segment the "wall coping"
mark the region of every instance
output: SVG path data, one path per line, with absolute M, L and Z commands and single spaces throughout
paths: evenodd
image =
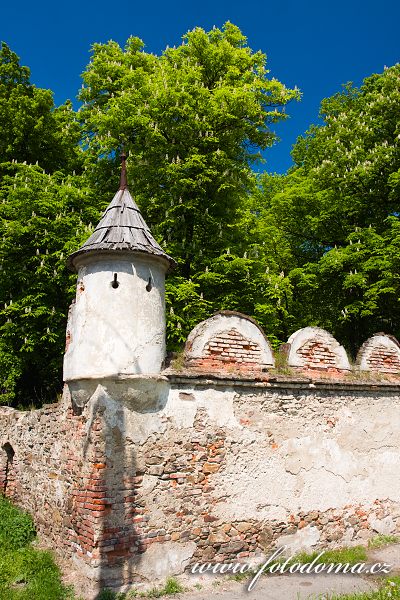
M 278 389 L 313 390 L 348 391 L 393 392 L 400 394 L 400 382 L 396 384 L 389 382 L 375 381 L 371 382 L 357 381 L 349 382 L 337 380 L 318 379 L 282 376 L 276 376 L 265 378 L 229 376 L 225 374 L 221 375 L 217 373 L 206 373 L 202 374 L 187 372 L 175 372 L 169 371 L 166 375 L 172 385 L 190 385 L 194 387 L 230 387 L 263 389 L 268 390 Z
M 195 373 L 188 371 L 173 371 L 169 369 L 158 376 L 148 376 L 124 377 L 118 378 L 118 383 L 126 380 L 143 379 L 161 381 L 167 381 L 173 386 L 184 385 L 194 387 L 226 387 L 254 389 L 258 391 L 263 390 L 290 390 L 349 392 L 386 392 L 400 394 L 400 384 L 384 381 L 365 382 L 360 380 L 351 382 L 340 380 L 314 379 L 306 377 L 282 376 L 239 377 L 232 375 L 213 373 Z M 13 415 L 24 415 L 32 413 L 50 413 L 59 411 L 62 407 L 62 401 L 56 403 L 46 404 L 39 408 L 22 411 L 6 405 L 0 405 L 0 416 Z

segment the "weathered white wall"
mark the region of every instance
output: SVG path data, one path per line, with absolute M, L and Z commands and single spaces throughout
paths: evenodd
M 400 393 L 388 394 L 369 391 L 346 391 L 345 387 L 335 392 L 335 386 L 322 386 L 317 390 L 312 386 L 296 390 L 269 389 L 265 387 L 257 391 L 242 390 L 226 385 L 192 387 L 188 384 L 184 389 L 173 386 L 164 410 L 174 426 L 190 437 L 198 410 L 204 409 L 210 429 L 223 427 L 231 441 L 224 468 L 219 471 L 214 480 L 216 496 L 226 500 L 218 504 L 217 514 L 228 520 L 287 518 L 291 512 L 334 509 L 357 503 L 371 503 L 378 497 L 400 502 L 400 487 L 394 474 L 400 469 L 400 417 Z
M 185 372 L 151 377 L 105 378 L 87 383 L 87 401 L 82 401 L 79 412 L 74 410 L 67 388 L 61 406 L 26 413 L 0 408 L 0 446 L 10 441 L 15 451 L 18 502 L 35 513 L 43 535 L 62 542 L 63 551 L 75 557 L 76 564 L 89 578 L 109 584 L 145 579 L 152 580 L 156 568 L 159 578 L 180 571 L 190 562 L 258 559 L 276 545 L 288 544 L 295 549 L 362 543 L 378 533 L 400 534 L 400 489 L 396 475 L 400 468 L 400 391 L 399 385 L 310 381 L 286 378 L 258 382 L 197 376 Z M 45 526 L 49 519 L 53 519 L 51 528 Z
M 234 559 L 241 548 L 252 559 L 262 547 L 272 547 L 284 543 L 296 550 L 347 544 L 359 544 L 381 532 L 400 534 L 400 488 L 394 475 L 400 468 L 400 403 L 400 392 L 397 386 L 379 386 L 293 382 L 247 384 L 226 380 L 194 379 L 174 375 L 170 386 L 159 388 L 153 411 L 148 404 L 117 399 L 115 386 L 107 384 L 100 395 L 109 431 L 120 430 L 127 447 L 133 448 L 137 468 L 144 474 L 137 498 L 143 499 L 146 519 L 143 535 L 164 531 L 153 553 L 161 560 L 164 550 L 163 541 L 194 542 L 192 560 L 209 559 L 219 560 Z M 145 559 L 140 568 L 147 571 Z
M 237 387 L 234 382 L 179 381 L 169 385 L 166 377 L 153 381 L 149 378 L 133 380 L 122 385 L 111 380 L 98 385 L 88 405 L 89 414 L 99 402 L 106 408 L 105 416 L 109 430 L 120 429 L 125 441 L 142 447 L 149 442 L 163 445 L 165 437 L 189 441 L 196 437 L 195 425 L 200 411 L 204 414 L 204 423 L 211 438 L 216 429 L 223 428 L 230 446 L 223 467 L 214 477 L 215 497 L 225 500 L 217 505 L 216 514 L 227 520 L 250 519 L 286 519 L 291 512 L 336 509 L 341 509 L 349 504 L 370 503 L 380 497 L 400 503 L 400 488 L 393 474 L 400 470 L 400 417 L 400 391 L 389 387 L 375 390 L 365 385 L 351 387 L 319 384 L 275 385 Z
M 72 308 L 67 329 L 67 349 L 64 360 L 64 380 L 91 379 L 116 375 L 149 374 L 159 374 L 165 355 L 165 325 L 164 286 L 165 268 L 164 264 L 141 255 L 112 253 L 112 255 L 79 256 L 79 268 L 76 301 Z M 116 289 L 111 286 L 115 272 L 120 286 Z M 152 280 L 152 291 L 145 290 L 150 276 Z

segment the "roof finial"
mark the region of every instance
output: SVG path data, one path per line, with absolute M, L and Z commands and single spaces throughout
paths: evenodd
M 125 152 L 124 147 L 120 156 L 121 160 L 121 168 L 120 181 L 120 185 L 119 190 L 124 190 L 128 188 L 127 174 L 126 165 L 126 160 L 127 156 Z

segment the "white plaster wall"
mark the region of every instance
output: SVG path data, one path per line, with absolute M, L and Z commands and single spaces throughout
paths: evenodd
M 64 381 L 99 378 L 121 374 L 125 375 L 138 374 L 156 374 L 160 372 L 165 353 L 164 263 L 139 255 L 130 254 L 113 256 L 115 255 L 86 256 L 80 259 L 76 301 L 71 312 L 68 326 L 70 337 L 70 342 L 64 358 Z M 119 286 L 116 290 L 110 285 L 116 272 Z M 152 288 L 150 292 L 145 289 L 150 276 L 152 280 Z
M 176 428 L 192 428 L 199 408 L 204 408 L 212 422 L 219 427 L 241 427 L 234 414 L 234 400 L 235 394 L 233 390 L 228 388 L 224 390 L 209 389 L 195 390 L 191 388 L 185 389 L 181 391 L 177 389 L 171 389 L 168 397 L 168 401 L 164 410 L 164 414 L 170 418 Z
M 181 377 L 170 379 L 162 375 L 147 377 L 137 375 L 123 379 L 113 378 L 91 383 L 91 396 L 84 408 L 84 432 L 74 425 L 68 430 L 65 426 L 72 423 L 68 409 L 71 399 L 66 385 L 63 406 L 22 413 L 0 406 L 0 446 L 10 440 L 24 468 L 19 471 L 24 490 L 23 505 L 40 514 L 43 497 L 55 507 L 50 516 L 61 523 L 71 484 L 62 468 L 73 451 L 82 452 L 82 443 L 90 440 L 93 422 L 101 415 L 104 420 L 105 451 L 107 483 L 117 494 L 123 474 L 143 473 L 143 485 L 138 487 L 141 501 L 145 503 L 152 526 L 159 529 L 180 510 L 184 499 L 191 498 L 189 506 L 198 521 L 190 526 L 202 528 L 202 513 L 212 516 L 212 527 L 218 528 L 221 524 L 255 520 L 260 526 L 290 522 L 290 516 L 315 511 L 335 511 L 339 518 L 342 513 L 360 506 L 373 513 L 367 516 L 372 528 L 386 534 L 398 534 L 400 522 L 400 488 L 397 475 L 400 469 L 400 386 L 313 384 L 313 389 L 289 380 L 276 385 L 266 382 L 263 386 Z M 181 570 L 194 551 L 193 542 L 180 540 L 179 544 L 165 543 L 155 544 L 147 560 L 144 554 L 142 575 L 152 574 L 163 550 L 166 555 L 165 568 Z M 193 465 L 209 459 L 208 448 L 216 439 L 220 442 L 221 458 L 215 471 L 206 470 L 207 490 L 199 487 L 200 481 L 185 476 L 194 474 Z M 276 545 L 287 543 L 297 549 L 314 545 L 319 535 L 314 527 L 308 527 L 291 536 L 281 536 Z M 168 479 L 171 469 L 163 471 L 168 462 L 182 479 L 174 488 Z M 377 499 L 392 506 L 390 514 L 380 515 Z M 347 528 L 348 542 L 352 540 L 351 528 Z
M 388 393 L 380 396 L 374 392 L 353 393 L 325 391 L 310 391 L 301 396 L 284 390 L 274 392 L 267 389 L 255 393 L 235 390 L 232 386 L 208 386 L 173 385 L 165 399 L 165 406 L 158 411 L 127 414 L 130 410 L 125 406 L 125 435 L 140 444 L 146 443 L 155 434 L 163 439 L 176 438 L 187 443 L 198 435 L 193 428 L 199 409 L 206 412 L 204 428 L 212 438 L 212 432 L 224 428 L 227 434 L 225 446 L 226 455 L 219 471 L 211 476 L 214 489 L 212 514 L 223 521 L 248 520 L 287 520 L 290 514 L 313 511 L 342 510 L 347 506 L 372 505 L 377 498 L 400 503 L 400 487 L 394 474 L 400 471 L 400 417 L 400 394 Z M 131 435 L 134 429 L 140 432 L 140 441 Z
M 296 398 L 287 403 L 286 414 L 272 412 L 255 407 L 253 403 L 247 408 L 242 404 L 240 412 L 247 414 L 253 411 L 250 426 L 243 428 L 239 435 L 231 433 L 236 440 L 235 451 L 227 453 L 226 467 L 216 475 L 214 483 L 219 495 L 227 500 L 217 504 L 216 515 L 222 518 L 239 519 L 287 519 L 289 515 L 302 511 L 341 509 L 349 505 L 372 504 L 378 497 L 400 502 L 400 490 L 397 479 L 394 475 L 400 468 L 400 420 L 395 415 L 400 416 L 400 397 L 378 399 L 368 396 L 355 400 L 348 395 L 344 403 L 337 401 L 324 403 L 324 395 L 321 399 L 317 396 L 308 397 L 303 408 L 296 406 Z

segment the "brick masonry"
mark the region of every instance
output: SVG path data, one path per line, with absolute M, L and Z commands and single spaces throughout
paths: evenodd
M 309 340 L 296 351 L 301 357 L 305 368 L 319 368 L 323 365 L 328 368 L 334 368 L 336 364 L 335 356 L 333 352 L 329 349 L 328 345 L 322 343 L 314 340 Z
M 380 333 L 373 336 L 363 344 L 358 354 L 356 363 L 361 370 L 382 373 L 387 373 L 396 375 L 400 374 L 400 346 L 398 341 L 392 336 L 385 335 Z
M 241 333 L 234 329 L 221 332 L 212 338 L 205 344 L 202 357 L 197 359 L 188 359 L 187 366 L 198 370 L 209 371 L 217 371 L 222 370 L 227 371 L 256 372 L 260 372 L 267 367 L 262 360 L 262 355 L 260 346 L 251 340 L 244 337 Z
M 271 348 L 264 334 L 254 320 L 240 313 L 229 311 L 224 311 L 197 325 L 189 336 L 185 348 L 184 358 L 186 367 L 201 372 L 213 372 L 259 374 L 266 371 L 275 364 Z
M 305 371 L 312 370 L 322 370 L 335 372 L 339 375 L 351 370 L 351 367 L 345 350 L 330 333 L 320 328 L 314 327 L 307 327 L 297 331 L 291 335 L 285 347 L 288 366 L 296 369 Z
M 369 370 L 374 371 L 383 371 L 393 373 L 400 373 L 400 360 L 399 353 L 395 349 L 391 348 L 390 349 L 386 348 L 382 345 L 380 345 L 373 350 L 368 357 L 368 362 Z
M 23 412 L 0 406 L 0 491 L 33 514 L 38 530 L 47 544 L 72 561 L 94 591 L 101 586 L 154 580 L 180 573 L 192 563 L 201 561 L 258 560 L 277 545 L 287 544 L 293 551 L 364 542 L 378 533 L 400 534 L 400 491 L 392 473 L 400 469 L 400 423 L 393 419 L 400 406 L 400 347 L 395 339 L 380 333 L 364 343 L 354 368 L 350 368 L 345 351 L 330 334 L 317 328 L 306 328 L 293 335 L 285 346 L 287 361 L 285 376 L 274 370 L 274 357 L 266 338 L 253 321 L 236 313 L 223 313 L 197 326 L 187 340 L 184 371 L 165 370 L 161 376 L 141 376 L 77 381 L 65 387 L 62 401 L 39 410 Z M 363 370 L 371 370 L 370 378 L 360 377 Z M 380 371 L 377 380 L 372 378 L 373 372 Z
M 185 368 L 204 373 L 222 373 L 240 376 L 251 375 L 257 377 L 274 367 L 273 354 L 266 339 L 254 323 L 239 313 L 228 313 L 218 314 L 197 326 L 190 335 L 186 344 L 184 360 Z M 286 358 L 286 365 L 314 378 L 317 372 L 324 372 L 332 377 L 342 377 L 352 372 L 367 371 L 400 376 L 400 344 L 391 336 L 379 333 L 365 342 L 359 352 L 356 363 L 352 368 L 350 364 L 345 350 L 330 333 L 316 327 L 306 327 L 294 333 L 282 348 L 282 353 Z

